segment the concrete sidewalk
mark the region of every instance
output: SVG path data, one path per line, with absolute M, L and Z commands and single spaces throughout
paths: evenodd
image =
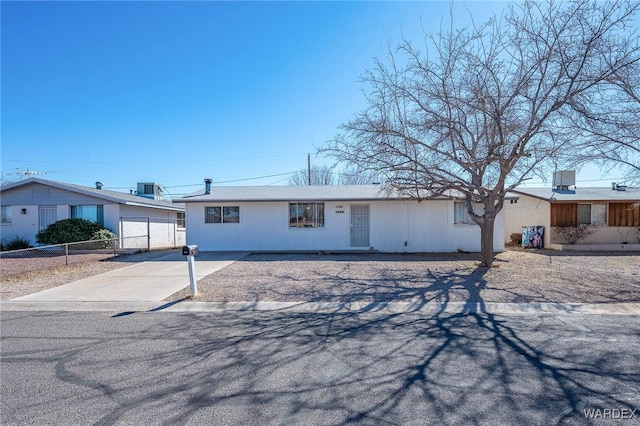
M 76 281 L 71 283 L 13 299 L 12 302 L 147 302 L 158 302 L 189 285 L 189 275 L 186 257 L 177 252 L 166 256 L 125 267 Z M 196 279 L 200 279 L 248 255 L 248 252 L 202 252 L 195 256 Z
M 216 314 L 250 312 L 278 312 L 285 314 L 383 314 L 419 313 L 427 316 L 463 314 L 528 315 L 546 314 L 551 315 L 623 315 L 640 316 L 640 303 L 614 303 L 610 304 L 576 303 L 506 303 L 488 302 L 481 304 L 471 304 L 464 302 L 436 303 L 380 302 L 373 303 L 359 302 L 346 303 L 336 302 L 201 302 L 185 300 L 166 302 L 117 302 L 113 301 L 94 302 L 19 301 L 15 299 L 2 302 L 2 311 L 45 311 L 68 312 L 116 312 L 118 316 L 140 313 L 169 312 L 212 313 Z

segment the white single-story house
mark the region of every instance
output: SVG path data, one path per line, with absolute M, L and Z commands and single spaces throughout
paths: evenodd
M 155 184 L 139 184 L 137 193 L 125 193 L 102 189 L 102 184 L 98 181 L 95 188 L 32 177 L 27 179 L 9 183 L 0 187 L 1 215 L 0 229 L 3 239 L 9 239 L 15 236 L 29 239 L 32 245 L 36 245 L 35 236 L 38 231 L 59 220 L 70 218 L 82 218 L 97 222 L 114 232 L 121 240 L 121 248 L 157 248 L 182 246 L 185 241 L 185 210 L 183 205 L 157 199 L 159 185 Z M 145 187 L 150 190 L 145 194 Z
M 480 228 L 470 221 L 463 203 L 450 197 L 418 201 L 405 196 L 389 194 L 379 185 L 335 186 L 258 186 L 212 187 L 206 179 L 205 190 L 173 201 L 186 204 L 187 244 L 197 244 L 203 251 L 230 250 L 255 251 L 335 251 L 374 250 L 382 252 L 454 252 L 461 250 L 472 252 L 480 252 Z M 494 236 L 494 251 L 504 250 L 504 215 L 500 214 L 496 220 Z
M 522 233 L 522 227 L 531 227 L 542 226 L 544 231 L 543 240 L 544 248 L 563 250 L 601 250 L 605 251 L 624 250 L 640 250 L 640 188 L 630 188 L 613 184 L 609 188 L 570 188 L 566 187 L 546 188 L 517 188 L 510 193 L 510 200 L 505 201 L 505 240 L 509 241 L 511 233 Z M 587 224 L 590 234 L 573 244 L 568 244 L 568 241 L 559 234 L 557 228 L 577 227 Z

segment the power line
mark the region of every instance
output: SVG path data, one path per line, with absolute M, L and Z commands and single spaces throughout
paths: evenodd
M 276 177 L 290 175 L 297 173 L 298 172 L 285 172 L 287 173 L 283 173 L 268 175 L 255 177 L 247 178 L 222 181 L 213 182 L 213 184 L 227 183 L 245 181 L 252 180 L 256 180 L 266 178 Z

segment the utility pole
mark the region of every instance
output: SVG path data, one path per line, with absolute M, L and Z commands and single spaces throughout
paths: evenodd
M 311 169 L 310 156 L 310 152 L 308 155 L 308 184 L 310 187 L 311 183 Z

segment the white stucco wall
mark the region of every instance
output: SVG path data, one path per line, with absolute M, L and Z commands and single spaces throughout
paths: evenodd
M 513 233 L 522 233 L 522 226 L 544 226 L 544 236 L 543 247 L 548 248 L 551 242 L 550 221 L 550 203 L 542 200 L 524 195 L 518 195 L 517 203 L 511 203 L 507 200 L 503 209 L 505 222 L 504 231 L 505 242 L 510 242 L 510 235 Z
M 15 237 L 24 237 L 28 239 L 35 245 L 35 235 L 39 230 L 38 226 L 39 222 L 38 209 L 38 205 L 21 204 L 11 205 L 12 213 L 12 220 L 11 224 L 2 224 L 0 228 L 1 238 L 4 240 L 9 240 Z M 21 209 L 26 208 L 26 214 L 21 214 Z
M 187 203 L 187 244 L 198 244 L 201 251 L 232 250 L 263 251 L 276 250 L 376 250 L 386 252 L 453 252 L 457 250 L 480 251 L 480 229 L 474 225 L 453 225 L 453 201 L 442 201 L 424 201 L 420 203 L 413 201 L 380 201 L 352 203 L 370 205 L 370 247 L 354 248 L 350 246 L 350 202 L 325 202 L 325 227 L 316 229 L 301 229 L 289 228 L 287 202 L 204 203 Z M 240 206 L 240 224 L 204 224 L 205 206 Z M 501 212 L 496 221 L 494 236 L 494 249 L 501 252 L 504 248 L 504 216 Z

